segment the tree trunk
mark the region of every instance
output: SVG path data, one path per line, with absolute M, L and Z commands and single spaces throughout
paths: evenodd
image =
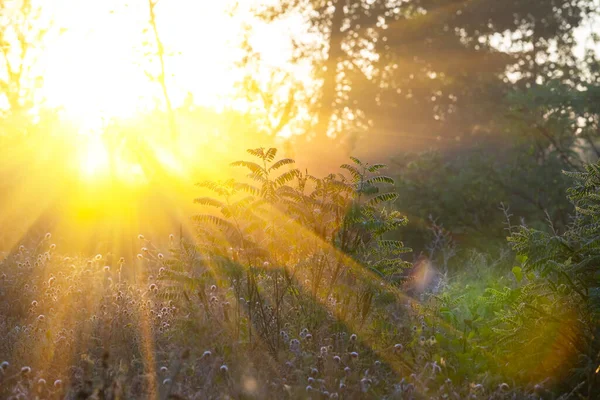
M 343 52 L 341 47 L 343 35 L 341 29 L 345 14 L 344 9 L 345 0 L 336 0 L 334 3 L 335 9 L 331 21 L 331 29 L 329 39 L 327 55 L 325 62 L 326 69 L 323 72 L 323 82 L 321 94 L 321 100 L 319 106 L 315 131 L 317 138 L 325 138 L 328 132 L 330 122 L 335 109 L 335 103 L 337 96 L 337 89 L 336 91 L 338 65 Z

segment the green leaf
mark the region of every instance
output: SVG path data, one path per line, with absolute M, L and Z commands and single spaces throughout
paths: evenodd
M 386 165 L 384 164 L 375 164 L 368 167 L 367 170 L 368 171 L 372 173 L 377 171 L 386 167 Z
M 236 161 L 232 163 L 229 165 L 234 166 L 240 166 L 248 168 L 253 174 L 260 176 L 264 176 L 265 172 L 263 168 L 257 164 L 253 162 L 245 161 Z
M 224 204 L 220 201 L 210 197 L 202 197 L 194 199 L 194 203 L 204 205 L 211 206 L 219 208 L 223 208 Z
M 520 267 L 516 266 L 514 267 L 513 267 L 512 271 L 518 283 L 520 283 L 523 277 L 522 269 Z
M 279 187 L 294 179 L 294 178 L 298 176 L 299 172 L 297 169 L 293 169 L 284 173 L 277 178 L 276 178 L 275 182 L 277 186 L 278 187 Z
M 384 193 L 374 197 L 368 201 L 368 205 L 370 206 L 374 206 L 379 204 L 383 202 L 391 202 L 396 200 L 399 196 L 397 193 L 390 192 L 388 193 Z
M 236 183 L 235 186 L 236 189 L 247 193 L 255 196 L 259 194 L 259 190 L 255 187 L 246 183 Z
M 352 157 L 349 157 L 354 163 L 360 166 L 362 166 L 362 163 L 358 158 L 354 157 L 350 156 Z
M 276 170 L 285 165 L 292 164 L 296 162 L 292 159 L 287 158 L 279 160 L 272 165 L 269 169 L 269 171 Z
M 267 162 L 271 162 L 275 157 L 277 153 L 277 149 L 275 148 L 269 148 L 265 154 L 265 156 L 264 157 Z
M 363 183 L 367 184 L 384 183 L 386 183 L 394 185 L 395 182 L 393 178 L 386 176 L 377 176 L 368 179 Z
M 344 164 L 340 166 L 340 168 L 345 169 L 350 172 L 354 180 L 359 180 L 361 177 L 361 175 L 359 171 L 353 166 L 348 164 Z
M 259 158 L 264 159 L 265 155 L 264 152 L 264 148 L 257 148 L 255 149 L 247 149 L 247 152 L 252 155 Z

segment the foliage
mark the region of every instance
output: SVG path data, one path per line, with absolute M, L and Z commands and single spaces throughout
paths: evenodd
M 50 234 L 24 243 L 2 257 L 0 285 L 0 351 L 0 396 L 8 398 L 202 398 L 243 397 L 270 398 L 446 398 L 529 399 L 573 397 L 591 399 L 598 389 L 599 341 L 598 235 L 600 164 L 588 164 L 583 172 L 567 173 L 576 183 L 568 192 L 576 211 L 571 223 L 560 233 L 509 224 L 511 251 L 505 248 L 497 257 L 477 251 L 454 253 L 457 245 L 442 225 L 431 218 L 433 241 L 427 247 L 429 258 L 421 258 L 408 269 L 401 256 L 408 249 L 386 236 L 407 223 L 405 218 L 387 208 L 400 194 L 388 190 L 394 180 L 380 173 L 384 166 L 353 158 L 336 173 L 320 179 L 298 169 L 290 158 L 278 159 L 275 148 L 248 150 L 254 159 L 231 163 L 247 172 L 247 180 L 205 181 L 198 186 L 217 195 L 198 197 L 196 203 L 207 211 L 195 217 L 199 236 L 193 241 L 171 235 L 165 251 L 140 234 L 141 252 L 131 260 L 101 253 L 92 257 L 60 256 Z M 446 270 L 435 284 L 431 277 L 440 272 L 437 266 Z

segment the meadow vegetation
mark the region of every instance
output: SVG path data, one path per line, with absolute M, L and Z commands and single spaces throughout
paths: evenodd
M 0 0 L 0 399 L 158 399 L 384 399 L 591 400 L 600 398 L 600 137 L 600 0 L 218 0 L 117 0 L 75 1 Z
M 597 389 L 599 296 L 597 258 L 599 166 L 591 163 L 582 173 L 568 173 L 572 183 L 568 197 L 577 210 L 566 231 L 549 233 L 510 223 L 508 211 L 508 244 L 497 257 L 474 250 L 459 257 L 442 226 L 433 231 L 429 255 L 410 264 L 403 242 L 391 238 L 404 230 L 408 219 L 392 207 L 399 194 L 393 191 L 394 179 L 382 174 L 384 164 L 370 164 L 353 158 L 336 173 L 320 178 L 299 170 L 290 158 L 277 158 L 276 148 L 248 150 L 252 158 L 231 164 L 247 170 L 249 179 L 200 182 L 212 195 L 194 199 L 203 211 L 194 216 L 198 229 L 194 242 L 171 234 L 166 248 L 158 247 L 149 236 L 138 235 L 140 253 L 132 260 L 105 253 L 90 257 L 62 255 L 51 233 L 22 244 L 3 259 L 1 282 L 1 395 L 5 398 L 335 398 L 459 399 L 572 398 L 575 393 L 586 393 L 589 399 Z M 453 273 L 451 258 L 460 257 L 461 270 Z

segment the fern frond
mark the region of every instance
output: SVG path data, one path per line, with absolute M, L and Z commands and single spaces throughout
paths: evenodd
M 360 166 L 364 165 L 363 164 L 358 158 L 354 157 L 350 156 L 352 157 L 349 157 L 354 163 Z
M 209 180 L 197 183 L 196 182 L 196 186 L 206 188 L 222 196 L 225 196 L 229 194 L 227 190 L 223 187 L 223 182 L 207 181 Z
M 268 171 L 272 171 L 276 170 L 285 165 L 292 164 L 296 162 L 294 160 L 289 158 L 287 158 L 279 160 L 272 165 L 268 170 Z
M 256 196 L 260 193 L 259 192 L 258 188 L 246 183 L 236 183 L 235 188 L 240 191 L 242 191 L 251 195 Z
M 244 167 L 248 169 L 252 172 L 252 174 L 259 176 L 265 176 L 266 172 L 261 166 L 256 163 L 248 161 L 236 161 L 229 164 L 232 166 L 240 166 Z
M 266 152 L 264 158 L 267 162 L 271 162 L 275 157 L 277 153 L 277 149 L 275 148 L 269 148 Z
M 277 187 L 280 187 L 294 179 L 294 178 L 298 176 L 300 170 L 294 169 L 284 173 L 275 179 L 275 183 Z
M 397 193 L 390 192 L 386 193 L 380 194 L 370 199 L 367 203 L 368 205 L 373 206 L 377 205 L 383 202 L 392 202 L 396 200 L 399 196 Z
M 376 176 L 365 180 L 364 184 L 370 184 L 372 185 L 376 183 L 387 183 L 392 185 L 396 184 L 393 178 L 386 176 Z
M 257 148 L 255 149 L 247 149 L 247 152 L 252 155 L 259 158 L 264 159 L 265 155 L 264 152 L 264 148 Z
M 384 164 L 376 164 L 369 166 L 367 169 L 367 171 L 373 173 L 381 169 L 386 168 L 386 165 Z
M 200 215 L 196 215 L 191 218 L 196 222 L 201 223 L 209 223 L 217 226 L 221 228 L 235 229 L 232 223 L 222 218 L 213 215 L 205 214 Z
M 349 171 L 352 176 L 354 180 L 360 180 L 362 176 L 362 174 L 353 166 L 349 164 L 344 164 L 339 167 L 348 171 Z
M 223 208 L 224 204 L 220 201 L 216 199 L 209 197 L 202 197 L 194 199 L 194 203 L 202 205 L 205 205 L 219 208 Z

